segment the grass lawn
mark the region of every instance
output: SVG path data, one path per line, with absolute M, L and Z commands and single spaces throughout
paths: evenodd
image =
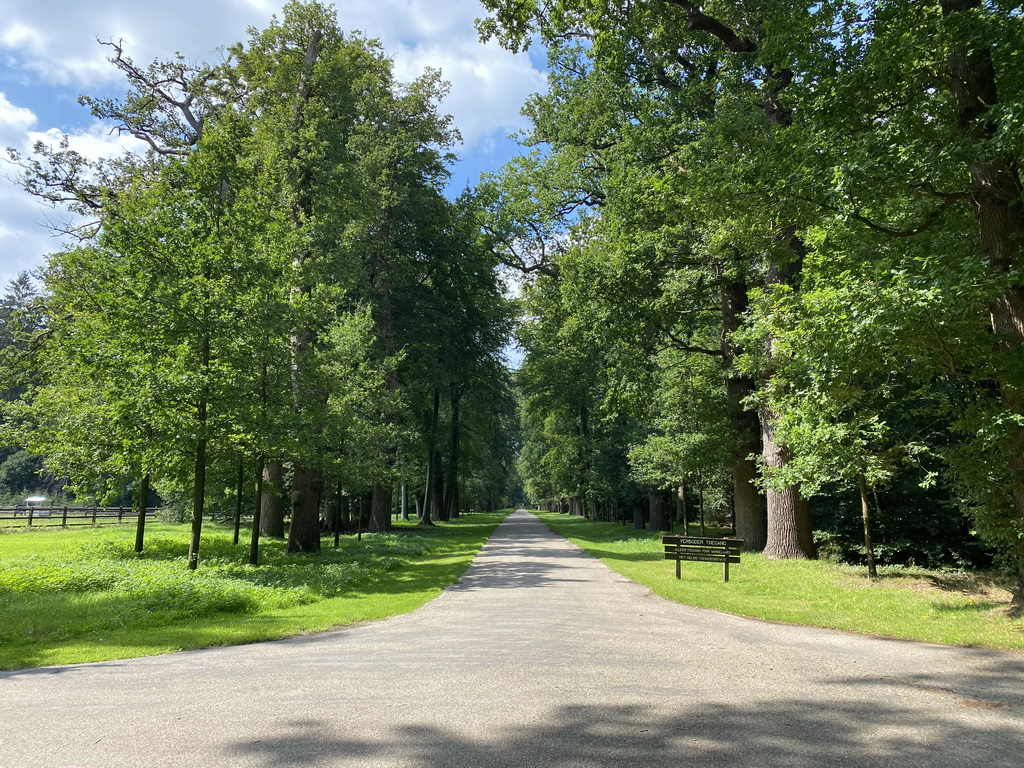
M 186 571 L 189 525 L 148 524 L 145 553 L 134 554 L 134 526 L 41 530 L 0 533 L 0 670 L 154 655 L 186 649 L 245 643 L 290 636 L 412 611 L 441 592 L 464 572 L 505 513 L 471 515 L 427 529 L 399 523 L 392 533 L 343 538 L 337 550 L 327 537 L 319 554 L 286 555 L 284 541 L 262 540 L 260 566 L 248 566 L 248 533 L 243 533 L 240 546 L 233 546 L 228 526 L 205 523 L 198 571 Z
M 1024 620 L 1006 617 L 1010 594 L 993 575 L 932 571 L 916 568 L 880 567 L 878 580 L 870 580 L 864 568 L 807 560 L 771 560 L 760 555 L 744 553 L 740 564 L 730 566 L 730 582 L 723 583 L 722 564 L 683 562 L 679 581 L 675 577 L 675 562 L 664 560 L 660 534 L 635 530 L 631 527 L 539 512 L 539 516 L 550 528 L 599 558 L 618 573 L 673 601 L 753 618 L 945 644 L 1004 649 L 1024 649 Z

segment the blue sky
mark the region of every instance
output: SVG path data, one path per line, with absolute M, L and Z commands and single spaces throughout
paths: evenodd
M 90 156 L 110 155 L 138 146 L 134 139 L 109 135 L 109 126 L 98 125 L 77 101 L 79 94 L 119 96 L 125 87 L 117 71 L 106 60 L 109 51 L 96 40 L 122 40 L 127 54 L 140 64 L 181 54 L 191 61 L 219 61 L 218 48 L 245 39 L 248 26 L 264 27 L 285 0 L 177 0 L 173 3 L 129 3 L 106 0 L 0 0 L 0 148 L 11 146 L 25 153 L 37 139 L 54 142 L 68 134 L 73 148 Z M 426 67 L 440 68 L 452 89 L 441 110 L 452 114 L 464 140 L 451 186 L 458 190 L 476 181 L 481 172 L 497 169 L 518 150 L 506 137 L 526 126 L 518 111 L 526 97 L 546 87 L 538 56 L 513 55 L 493 44 L 481 45 L 472 22 L 484 12 L 476 0 L 336 0 L 339 26 L 379 39 L 394 61 L 397 78 L 410 81 Z M 46 222 L 62 220 L 61 214 L 41 205 L 9 180 L 17 174 L 4 155 L 0 163 L 0 291 L 19 271 L 42 266 L 46 254 L 61 248 Z

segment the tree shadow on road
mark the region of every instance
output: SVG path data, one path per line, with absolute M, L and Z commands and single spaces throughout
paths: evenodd
M 967 723 L 940 713 L 914 714 L 882 701 L 837 702 L 790 698 L 766 706 L 755 702 L 747 706 L 711 703 L 699 707 L 682 703 L 674 714 L 666 715 L 664 709 L 627 706 L 564 706 L 545 722 L 508 723 L 470 738 L 457 732 L 458 717 L 443 711 L 429 713 L 436 721 L 451 720 L 457 728 L 431 724 L 394 725 L 383 744 L 347 731 L 343 721 L 314 720 L 289 723 L 285 737 L 231 745 L 228 754 L 259 767 L 376 765 L 459 768 L 508 768 L 522 766 L 613 768 L 632 766 L 677 768 L 699 766 L 818 768 L 859 768 L 912 765 L 918 768 L 983 765 L 987 768 L 1019 768 L 1024 750 L 1024 731 L 1020 720 L 992 719 L 986 723 Z M 422 720 L 422 712 L 381 713 L 382 719 Z

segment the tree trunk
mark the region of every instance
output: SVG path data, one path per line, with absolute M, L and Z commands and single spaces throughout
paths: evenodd
M 207 442 L 206 431 L 208 415 L 208 409 L 206 383 L 204 382 L 197 408 L 197 432 L 198 436 L 194 469 L 193 500 L 193 515 L 189 548 L 187 559 L 187 569 L 192 570 L 197 569 L 205 503 L 205 493 L 207 462 Z M 210 341 L 207 336 L 203 341 L 201 354 L 202 366 L 206 379 L 208 382 L 211 354 Z
M 260 508 L 259 523 L 258 527 L 260 535 L 275 538 L 284 538 L 285 534 L 284 525 L 284 490 L 283 486 L 284 470 L 282 462 L 278 461 L 266 462 L 262 474 L 261 492 L 259 504 Z
M 373 508 L 373 498 L 372 493 L 360 497 L 360 506 L 359 504 L 360 516 L 357 525 L 357 531 L 363 531 L 365 525 L 369 520 L 372 514 Z
M 704 537 L 707 535 L 706 531 L 705 502 L 703 480 L 698 477 L 699 483 L 698 487 L 699 515 L 699 521 L 701 536 Z
M 138 510 L 135 545 L 134 550 L 137 554 L 143 552 L 144 546 L 144 538 L 149 489 L 150 483 L 150 473 L 145 473 L 141 479 L 139 485 L 136 502 Z
M 636 530 L 645 530 L 646 527 L 643 506 L 640 501 L 634 501 L 633 506 L 633 525 Z
M 369 524 L 367 530 L 371 532 L 379 532 L 391 530 L 391 520 L 393 501 L 393 489 L 392 485 L 377 482 L 373 486 L 371 510 Z
M 436 445 L 440 406 L 440 394 L 436 387 L 433 393 L 433 407 L 428 441 L 427 462 L 426 467 L 427 475 L 424 487 L 423 508 L 423 513 L 420 518 L 420 525 L 433 525 L 432 510 L 433 480 L 435 469 L 434 455 Z
M 732 336 L 741 326 L 743 316 L 749 308 L 747 285 L 742 280 L 726 275 L 723 280 L 721 294 L 723 329 L 721 346 L 726 374 L 726 392 L 729 403 L 731 427 L 736 444 L 732 470 L 733 482 L 733 507 L 736 535 L 744 542 L 743 546 L 746 551 L 756 552 L 764 549 L 767 538 L 767 519 L 765 498 L 754 483 L 757 473 L 756 462 L 749 456 L 760 451 L 760 428 L 756 411 L 745 410 L 741 402 L 754 391 L 754 381 L 750 378 L 733 373 L 734 360 L 741 350 L 732 342 Z
M 458 478 L 460 454 L 460 396 L 454 396 L 449 399 L 452 413 L 450 455 L 446 493 L 447 499 L 446 505 L 448 519 L 455 519 L 459 518 L 460 499 Z
M 401 520 L 405 521 L 409 521 L 408 496 L 408 488 L 407 484 L 403 482 L 401 485 L 400 516 Z
M 867 485 L 864 475 L 861 471 L 857 476 L 861 505 L 864 539 L 869 577 L 873 578 L 877 578 L 877 571 L 873 546 L 871 527 L 871 513 Z
M 264 487 L 264 472 L 265 458 L 261 453 L 257 459 L 255 495 L 253 521 L 250 538 L 249 564 L 258 566 L 259 550 L 259 542 L 261 523 L 262 502 Z
M 287 553 L 320 552 L 320 506 L 324 489 L 323 470 L 317 466 L 308 466 L 304 463 L 296 462 L 293 471 L 292 502 L 292 515 L 287 548 Z
M 768 526 L 765 495 L 760 492 L 755 484 L 757 473 L 757 464 L 752 458 L 735 461 L 732 469 L 734 497 L 733 501 L 736 536 L 744 542 L 743 547 L 745 551 L 754 552 L 762 551 L 766 547 Z
M 814 556 L 812 528 L 809 504 L 801 496 L 796 485 L 777 490 L 769 487 L 766 493 L 767 505 L 767 538 L 764 551 L 765 556 L 778 559 L 795 558 L 809 558 Z M 790 448 L 777 438 L 775 426 L 779 416 L 770 403 L 763 403 L 760 413 L 762 453 L 763 464 L 769 469 L 784 467 L 791 459 Z M 795 254 L 793 262 L 783 267 L 773 263 L 769 265 L 766 280 L 766 290 L 770 291 L 781 286 L 793 288 L 801 268 L 802 245 L 794 237 L 789 236 L 790 251 Z M 774 337 L 766 340 L 769 359 L 775 358 L 776 353 Z M 763 374 L 768 380 L 772 374 L 770 368 Z
M 341 523 L 344 531 L 353 531 L 352 514 L 352 509 L 353 501 L 352 497 L 346 497 L 345 502 L 341 507 Z
M 687 497 L 687 490 L 685 480 L 680 483 L 677 492 L 677 510 L 678 516 L 682 523 L 684 531 L 683 536 L 689 536 L 689 523 Z
M 650 530 L 655 531 L 664 531 L 668 530 L 663 495 L 660 491 L 655 491 L 648 494 Z
M 343 490 L 341 484 L 337 483 L 335 498 L 335 508 L 332 523 L 334 534 L 334 548 L 340 547 L 340 538 L 343 531 L 343 517 L 342 512 L 344 501 Z
M 435 466 L 432 475 L 432 487 L 431 491 L 432 497 L 432 516 L 435 521 L 448 521 L 448 511 L 445 507 L 444 502 L 444 480 L 441 451 L 435 449 L 433 457 Z
M 238 466 L 238 474 L 236 488 L 236 494 L 233 533 L 233 545 L 238 545 L 240 536 L 240 523 L 242 511 L 244 476 L 244 460 L 240 455 Z
M 971 194 L 981 244 L 992 270 L 1008 285 L 1005 293 L 993 301 L 988 310 L 1000 357 L 1006 360 L 999 379 L 1003 410 L 1009 414 L 1024 413 L 1024 382 L 1014 370 L 1024 348 L 1024 288 L 1019 277 L 1007 280 L 1021 265 L 1022 234 L 1024 230 L 1024 200 L 1021 195 L 1020 170 L 1013 156 L 997 149 L 984 148 L 977 151 L 970 165 Z M 984 30 L 978 30 L 975 38 L 966 37 L 951 48 L 948 64 L 953 102 L 957 112 L 959 136 L 967 142 L 982 147 L 995 137 L 995 125 L 989 111 L 1001 104 L 991 49 L 991 41 L 984 40 Z M 1005 524 L 1008 528 L 1009 552 L 1016 581 L 1011 609 L 1015 615 L 1024 615 L 1024 424 L 1009 422 L 1006 437 L 1010 458 L 1010 501 Z M 982 0 L 941 0 L 943 15 L 960 21 L 960 31 L 969 29 L 973 16 L 983 5 Z
M 764 555 L 777 559 L 812 557 L 812 551 L 807 545 L 810 534 L 810 522 L 805 499 L 801 498 L 796 485 L 781 489 L 767 488 L 768 535 Z M 790 459 L 789 448 L 775 439 L 774 426 L 777 416 L 769 405 L 764 405 L 762 418 L 763 440 L 763 458 L 768 468 L 783 467 Z
M 376 309 L 374 314 L 377 334 L 382 343 L 385 355 L 391 358 L 395 350 L 391 287 L 391 262 L 389 253 L 392 210 L 389 206 L 384 212 L 378 235 L 374 283 L 377 296 Z M 393 485 L 378 482 L 374 484 L 372 510 L 368 528 L 369 532 L 382 532 L 391 530 L 391 511 L 393 500 Z M 397 372 L 392 366 L 387 372 L 383 388 L 390 394 L 398 390 Z M 385 447 L 385 464 L 389 470 L 394 468 L 396 460 L 396 445 L 390 444 Z M 380 414 L 381 422 L 386 424 L 392 422 L 392 414 L 385 412 Z
M 197 446 L 194 467 L 192 518 L 190 541 L 187 559 L 187 566 L 189 570 L 195 570 L 198 565 L 198 560 L 205 501 L 206 465 L 207 439 L 202 436 L 197 442 Z M 205 425 L 206 413 L 206 403 L 202 402 L 200 406 L 200 423 Z
M 317 461 L 301 460 L 293 464 L 292 515 L 287 547 L 289 553 L 320 551 L 320 507 L 324 486 L 323 470 Z M 313 412 L 327 402 L 327 393 L 308 373 L 318 366 L 316 357 L 319 335 L 316 327 L 309 325 L 295 329 L 291 336 L 292 382 L 295 412 L 300 418 L 312 423 L 311 438 L 314 442 L 314 453 L 320 454 L 319 439 L 323 430 L 322 422 Z M 297 232 L 305 227 L 313 212 L 312 169 L 302 162 L 297 148 L 289 151 L 289 172 L 295 196 L 291 212 L 292 226 Z M 319 57 L 322 34 L 311 24 L 308 29 L 306 50 L 299 76 L 293 113 L 293 133 L 298 134 L 302 128 L 302 106 L 310 97 L 313 69 Z M 293 303 L 305 303 L 313 295 L 316 287 L 311 281 L 292 288 L 291 295 Z M 309 271 L 303 268 L 312 255 L 310 251 L 303 249 L 294 254 L 293 263 L 298 274 Z M 292 140 L 296 148 L 300 142 Z

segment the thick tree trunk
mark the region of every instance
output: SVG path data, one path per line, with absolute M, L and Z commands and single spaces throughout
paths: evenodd
M 756 552 L 764 550 L 767 542 L 767 533 L 768 529 L 766 500 L 765 495 L 756 487 L 757 465 L 753 459 L 737 460 L 733 466 L 734 516 L 736 536 L 744 542 L 743 547 L 745 551 Z
M 292 500 L 292 517 L 288 540 L 287 551 L 291 553 L 320 551 L 320 506 L 324 489 L 324 478 L 322 469 L 317 466 L 308 466 L 304 463 L 295 462 L 293 473 Z
M 325 484 L 323 468 L 315 457 L 312 461 L 305 459 L 293 462 L 291 518 L 288 538 L 287 553 L 320 552 L 320 510 Z M 313 453 L 318 458 L 323 449 L 319 444 L 324 427 L 316 412 L 327 402 L 327 393 L 320 386 L 309 386 L 303 380 L 303 371 L 317 364 L 312 361 L 316 344 L 316 333 L 310 329 L 293 336 L 293 365 L 295 408 L 300 417 L 313 422 L 308 434 L 315 446 Z
M 796 485 L 777 490 L 770 487 L 767 492 L 767 504 L 768 532 L 764 555 L 778 559 L 813 557 L 809 510 L 806 501 L 801 497 Z M 777 440 L 774 431 L 774 425 L 778 415 L 766 404 L 762 410 L 763 460 L 768 468 L 783 467 L 790 459 L 789 448 Z
M 368 532 L 378 532 L 390 530 L 393 501 L 393 489 L 391 485 L 377 482 L 373 487 L 371 511 Z
M 981 243 L 992 269 L 1008 285 L 1005 293 L 994 300 L 989 308 L 990 321 L 1000 357 L 1007 361 L 999 378 L 1003 409 L 1009 414 L 1024 413 L 1024 386 L 1018 362 L 1024 349 L 1024 287 L 1020 277 L 1008 278 L 1021 268 L 1024 231 L 1024 201 L 1021 194 L 1021 173 L 1013 155 L 987 148 L 978 152 L 970 165 L 971 195 Z M 995 127 L 990 111 L 1001 103 L 991 49 L 991 41 L 984 39 L 985 30 L 977 29 L 971 38 L 971 15 L 984 5 L 983 0 L 941 0 L 943 15 L 959 20 L 964 39 L 951 48 L 948 63 L 952 96 L 958 119 L 958 131 L 961 138 L 974 145 L 983 145 L 995 137 Z M 1006 436 L 1009 458 L 1010 483 L 1006 525 L 1009 529 L 1010 552 L 1016 582 L 1011 610 L 1017 615 L 1024 615 L 1024 425 L 1014 425 L 1011 419 Z
M 262 474 L 261 492 L 259 501 L 260 511 L 258 528 L 260 535 L 275 538 L 284 538 L 285 534 L 284 521 L 284 489 L 283 485 L 284 471 L 282 461 L 272 461 L 265 464 Z

